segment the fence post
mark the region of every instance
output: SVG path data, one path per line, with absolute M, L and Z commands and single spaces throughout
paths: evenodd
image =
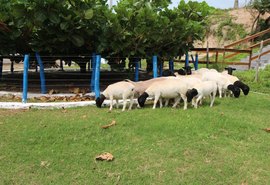
M 152 59 L 153 65 L 153 78 L 157 78 L 158 76 L 157 70 L 158 72 L 157 67 L 157 57 L 155 54 Z
M 95 88 L 95 98 L 101 97 L 100 96 L 100 67 L 101 59 L 101 55 L 96 55 L 96 59 L 95 64 L 96 62 L 95 67 L 95 79 L 94 79 L 95 81 L 94 86 L 95 84 L 94 90 Z
M 14 61 L 12 59 L 11 64 L 10 70 L 12 74 L 14 71 Z
M 263 49 L 263 41 L 261 41 L 260 46 L 260 48 L 258 56 L 256 69 L 255 82 L 258 82 L 259 78 L 259 68 L 261 61 L 260 62 L 261 58 L 261 54 Z
M 196 53 L 195 57 L 195 61 L 194 66 L 195 70 L 198 70 L 198 53 Z
M 95 74 L 96 60 L 96 54 L 94 53 L 92 54 L 91 65 L 91 70 L 92 68 L 91 73 L 91 85 L 90 83 L 91 91 L 94 92 L 95 90 Z
M 189 59 L 188 52 L 186 52 L 185 59 L 185 67 L 189 66 Z
M 174 72 L 174 66 L 173 59 L 170 59 L 169 62 L 169 70 L 172 72 Z
M 2 80 L 2 76 L 3 66 L 3 58 L 0 58 L 0 82 Z
M 61 71 L 64 71 L 63 66 L 63 61 L 64 60 L 60 59 L 60 65 Z
M 207 42 L 207 51 L 205 52 L 207 52 L 206 56 L 206 60 L 207 64 L 206 63 L 206 68 L 209 68 L 209 51 L 208 40 Z
M 37 51 L 36 54 L 36 58 L 40 68 L 39 73 L 40 71 L 40 76 L 41 88 L 41 92 L 42 94 L 46 94 L 46 84 L 45 79 L 44 68 L 43 63 L 39 54 L 38 53 Z
M 23 92 L 22 103 L 27 103 L 27 99 L 28 83 L 28 76 L 29 60 L 29 54 L 26 54 L 24 57 L 24 64 L 23 79 Z
M 140 59 L 136 59 L 135 64 L 135 82 L 139 81 L 139 67 Z

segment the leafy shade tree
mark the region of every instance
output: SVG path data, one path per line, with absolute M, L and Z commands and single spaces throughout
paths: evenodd
M 114 15 L 111 21 L 111 27 L 107 27 L 103 37 L 104 41 L 103 43 L 110 41 L 108 44 L 112 50 L 107 53 L 113 57 L 122 56 L 126 56 L 130 58 L 130 60 L 140 58 L 148 58 L 153 55 L 157 55 L 161 58 L 167 58 L 182 55 L 193 46 L 193 41 L 198 39 L 201 40 L 204 36 L 206 24 L 204 20 L 210 13 L 212 9 L 205 3 L 191 2 L 186 3 L 182 0 L 177 8 L 172 9 L 168 9 L 169 1 L 144 1 L 122 0 L 114 7 Z
M 258 27 L 259 20 L 262 14 L 263 16 L 266 13 L 270 13 L 270 0 L 252 0 L 254 1 L 250 1 L 251 7 L 257 10 L 258 12 L 258 14 L 255 19 L 252 26 L 252 32 L 254 32 L 255 28 Z
M 39 0 L 35 1 L 31 0 L 20 1 L 16 0 L 0 0 L 1 5 L 0 10 L 0 21 L 6 24 L 10 32 L 0 30 L 0 43 L 6 47 L 0 49 L 0 54 L 40 52 L 43 55 L 68 55 L 89 54 L 96 52 L 111 58 L 110 63 L 123 66 L 123 57 L 129 57 L 130 59 L 147 58 L 153 55 L 157 55 L 161 58 L 167 58 L 182 55 L 193 46 L 193 41 L 203 38 L 205 30 L 205 18 L 210 14 L 211 9 L 205 2 L 201 3 L 181 0 L 179 6 L 173 9 L 168 8 L 170 0 L 123 0 L 111 9 L 106 3 L 106 0 L 85 0 L 81 1 L 71 0 Z M 84 72 L 86 68 L 86 61 L 76 61 Z

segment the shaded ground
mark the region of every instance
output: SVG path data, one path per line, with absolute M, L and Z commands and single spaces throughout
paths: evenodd
M 76 93 L 74 88 L 79 88 L 80 93 L 87 93 L 91 92 L 90 88 L 91 80 L 91 72 L 82 73 L 79 71 L 65 71 L 49 70 L 45 72 L 46 84 L 47 91 L 54 90 L 54 93 Z M 4 72 L 0 84 L 0 91 L 22 92 L 23 76 L 23 71 L 11 73 L 9 72 Z M 134 72 L 129 72 L 127 71 L 123 72 L 101 71 L 100 76 L 100 91 L 104 90 L 108 85 L 128 78 L 129 79 L 134 80 L 134 76 L 135 76 Z M 40 77 L 38 72 L 30 71 L 28 74 L 28 92 L 39 93 L 40 91 Z M 152 77 L 144 72 L 140 72 L 140 76 L 139 79 L 142 80 L 148 79 Z

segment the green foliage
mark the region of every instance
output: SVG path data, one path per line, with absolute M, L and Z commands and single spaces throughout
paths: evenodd
M 270 0 L 253 0 L 251 3 L 252 8 L 256 9 L 260 12 L 259 13 L 263 15 L 263 14 L 268 13 L 270 12 Z
M 157 55 L 162 58 L 166 58 L 183 55 L 188 50 L 193 47 L 193 42 L 204 38 L 207 23 L 206 19 L 213 10 L 204 2 L 201 3 L 181 0 L 177 8 L 169 9 L 168 6 L 171 2 L 168 0 L 157 0 L 153 1 L 147 0 L 121 0 L 116 6 L 109 8 L 105 0 L 86 0 L 82 1 L 68 0 L 63 0 L 59 1 L 55 0 L 36 1 L 30 0 L 20 1 L 16 0 L 10 1 L 4 0 L 0 0 L 2 5 L 0 13 L 0 21 L 6 23 L 11 30 L 11 33 L 3 33 L 0 37 L 0 42 L 6 44 L 5 47 L 0 49 L 0 54 L 41 52 L 41 54 L 52 55 L 69 55 L 98 53 L 105 57 L 112 57 L 110 64 L 120 64 L 122 57 L 137 57 L 150 59 L 152 55 Z
M 218 28 L 216 34 L 217 35 L 219 39 L 230 40 L 236 40 L 240 38 L 244 38 L 247 34 L 247 33 L 244 28 L 243 25 L 234 23 L 233 24 L 232 19 L 231 17 L 223 19 L 224 20 L 219 23 Z

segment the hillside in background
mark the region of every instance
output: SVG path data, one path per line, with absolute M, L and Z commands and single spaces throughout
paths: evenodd
M 227 44 L 231 43 L 244 37 L 250 34 L 252 30 L 252 26 L 257 15 L 258 14 L 256 10 L 247 8 L 240 8 L 240 9 L 218 10 L 213 16 L 209 17 L 209 24 L 210 26 L 207 32 L 208 33 L 204 41 L 203 42 L 199 42 L 195 44 L 195 47 L 206 47 L 207 45 L 207 40 L 209 44 L 209 47 L 222 47 Z M 264 14 L 266 15 L 261 16 L 261 21 L 265 21 L 270 15 L 268 14 Z

